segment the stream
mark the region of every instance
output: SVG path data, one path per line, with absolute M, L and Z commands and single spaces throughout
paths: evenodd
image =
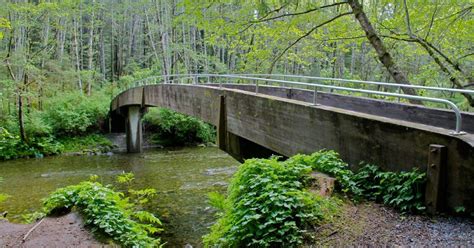
M 189 244 L 195 247 L 201 247 L 201 236 L 209 232 L 209 228 L 215 220 L 215 212 L 209 205 L 207 201 L 207 193 L 215 191 L 224 192 L 231 176 L 236 170 L 239 163 L 227 154 L 214 147 L 187 147 L 181 148 L 150 150 L 140 154 L 116 154 L 109 156 L 58 156 L 39 159 L 21 159 L 10 161 L 0 162 L 0 177 L 4 178 L 0 186 L 0 192 L 5 193 L 12 196 L 0 205 L 0 212 L 8 211 L 8 219 L 13 222 L 21 222 L 23 214 L 31 213 L 41 208 L 41 200 L 57 188 L 77 183 L 87 179 L 92 175 L 98 175 L 103 184 L 112 184 L 115 177 L 123 172 L 131 172 L 135 174 L 135 179 L 131 187 L 135 189 L 152 188 L 157 190 L 158 194 L 147 206 L 148 210 L 154 213 L 162 220 L 165 231 L 161 234 L 162 240 L 168 243 L 165 247 L 182 247 Z

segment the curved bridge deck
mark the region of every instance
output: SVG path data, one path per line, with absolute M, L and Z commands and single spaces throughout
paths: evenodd
M 322 105 L 313 105 L 313 91 L 285 87 L 259 86 L 258 94 L 255 93 L 255 85 L 230 84 L 217 85 L 213 84 L 201 85 L 161 84 L 132 88 L 119 94 L 111 103 L 111 110 L 120 112 L 127 117 L 128 137 L 131 148 L 140 151 L 141 133 L 140 115 L 146 107 L 164 107 L 199 118 L 218 127 L 218 146 L 239 160 L 256 156 L 266 156 L 272 153 L 289 156 L 299 153 L 310 153 L 322 149 L 333 149 L 339 152 L 342 158 L 355 167 L 362 161 L 376 164 L 387 170 L 395 171 L 406 170 L 416 167 L 428 172 L 427 200 L 436 209 L 464 206 L 468 211 L 474 210 L 474 186 L 471 182 L 474 177 L 474 114 L 463 113 L 463 130 L 467 134 L 455 136 L 451 134 L 455 124 L 455 118 L 453 112 L 413 105 L 392 103 L 365 98 L 351 97 L 328 93 L 317 93 L 317 102 Z

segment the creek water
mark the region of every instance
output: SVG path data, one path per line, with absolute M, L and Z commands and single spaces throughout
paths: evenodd
M 208 205 L 207 194 L 214 191 L 224 192 L 231 176 L 240 164 L 228 155 L 216 148 L 187 147 L 183 148 L 168 149 L 147 151 L 141 154 L 115 154 L 111 156 L 59 156 L 40 159 L 22 159 L 4 162 L 0 162 L 0 177 L 4 178 L 0 185 L 0 192 L 11 196 L 6 202 L 0 203 L 0 212 L 8 211 L 8 220 L 21 223 L 23 214 L 31 213 L 41 208 L 41 200 L 57 188 L 77 183 L 87 179 L 92 175 L 100 176 L 99 181 L 105 184 L 113 184 L 115 177 L 123 172 L 131 172 L 135 174 L 135 179 L 131 187 L 135 189 L 146 188 L 155 188 L 159 193 L 147 206 L 148 210 L 156 214 L 163 222 L 164 231 L 161 235 L 163 240 L 167 242 L 167 247 L 182 247 L 187 244 L 197 247 L 201 247 L 201 236 L 209 232 L 208 228 L 215 220 L 215 211 Z

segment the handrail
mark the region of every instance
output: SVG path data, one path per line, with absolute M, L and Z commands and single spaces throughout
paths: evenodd
M 299 78 L 310 79 L 323 80 L 340 82 L 347 83 L 354 83 L 374 85 L 389 86 L 399 88 L 425 89 L 426 90 L 443 91 L 448 92 L 461 93 L 474 94 L 474 90 L 458 89 L 438 87 L 427 86 L 413 85 L 406 84 L 388 83 L 384 82 L 368 81 L 349 79 L 335 78 L 319 77 L 311 76 L 297 75 L 275 74 L 236 74 L 239 75 L 246 76 L 269 77 L 278 77 Z
M 307 86 L 314 87 L 314 105 L 316 100 L 317 89 L 320 88 L 338 90 L 370 94 L 403 98 L 407 99 L 423 101 L 428 101 L 438 103 L 446 104 L 454 111 L 456 119 L 456 125 L 454 135 L 465 134 L 461 131 L 462 125 L 462 116 L 458 107 L 452 102 L 448 100 L 430 97 L 426 97 L 406 94 L 385 92 L 370 90 L 353 88 L 313 83 L 309 83 L 294 81 L 283 80 L 248 76 L 236 74 L 175 74 L 171 75 L 162 75 L 143 79 L 136 81 L 135 86 L 149 85 L 146 82 L 160 78 L 179 77 L 171 81 L 178 81 L 186 79 L 195 79 L 194 83 L 198 83 L 198 78 L 208 78 L 212 77 L 221 78 L 244 79 L 255 81 L 256 89 L 256 93 L 258 94 L 258 85 L 257 81 L 273 82 L 283 84 Z M 146 84 L 143 84 L 144 81 Z

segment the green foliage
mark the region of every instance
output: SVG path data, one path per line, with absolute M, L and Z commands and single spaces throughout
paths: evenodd
M 216 136 L 214 128 L 210 125 L 190 116 L 178 113 L 174 111 L 162 108 L 163 109 L 152 109 L 144 116 L 143 120 L 147 127 L 155 132 L 154 141 L 155 142 L 162 145 L 181 145 L 186 143 L 199 142 L 209 143 L 210 142 L 214 142 Z
M 228 189 L 228 198 L 216 193 L 209 194 L 209 203 L 219 210 L 219 219 L 211 228 L 211 233 L 203 237 L 206 246 L 229 247 L 251 246 L 256 247 L 293 247 L 301 244 L 306 230 L 310 227 L 332 216 L 337 206 L 332 200 L 319 197 L 304 191 L 309 180 L 308 173 L 315 170 L 337 177 L 339 188 L 357 199 L 364 198 L 382 202 L 403 212 L 415 212 L 424 210 L 422 190 L 425 175 L 415 169 L 411 171 L 398 173 L 381 171 L 376 165 L 366 165 L 354 174 L 346 163 L 341 160 L 337 152 L 324 150 L 308 155 L 296 155 L 285 161 L 278 161 L 278 158 L 246 160 L 232 179 Z
M 19 136 L 11 134 L 7 129 L 0 127 L 0 160 L 5 160 L 26 157 L 41 157 L 44 155 L 48 155 L 57 154 L 61 152 L 62 146 L 50 137 L 35 137 L 30 139 L 29 144 L 22 142 Z
M 78 184 L 58 189 L 49 196 L 44 202 L 44 209 L 45 213 L 49 214 L 62 209 L 70 209 L 76 207 L 85 218 L 86 224 L 91 225 L 94 230 L 99 230 L 113 238 L 114 240 L 127 247 L 154 247 L 160 245 L 160 239 L 154 238 L 150 236 L 161 231 L 156 225 L 161 225 L 161 221 L 151 213 L 139 209 L 139 206 L 129 200 L 129 197 L 125 197 L 123 193 L 116 192 L 109 186 L 104 186 L 98 182 L 86 181 Z M 147 197 L 151 196 L 148 193 Z
M 98 93 L 98 94 L 88 97 L 78 93 L 71 93 L 53 98 L 48 104 L 48 108 L 45 112 L 46 121 L 51 125 L 56 135 L 78 135 L 86 133 L 94 128 L 97 130 L 100 120 L 104 120 L 108 112 L 108 106 L 109 102 L 104 100 L 108 98 L 103 94 Z
M 396 172 L 384 172 L 380 170 L 380 168 L 374 165 L 365 165 L 355 175 L 354 180 L 361 189 L 364 197 L 377 201 L 383 202 L 385 204 L 393 207 L 403 212 L 417 212 L 425 210 L 425 207 L 423 203 L 423 187 L 425 180 L 425 174 L 420 172 L 415 168 L 411 171 L 395 173 Z
M 0 18 L 0 29 L 5 29 L 3 28 L 10 29 L 11 27 L 10 22 L 6 19 L 4 18 Z M 2 40 L 4 36 L 3 34 L 4 33 L 0 31 L 0 40 Z
M 0 193 L 0 203 L 6 200 L 9 196 L 10 195 Z M 0 183 L 2 183 L 3 179 L 4 178 L 0 177 Z
M 334 151 L 330 150 L 327 151 L 323 150 L 324 151 L 317 152 L 310 155 L 303 155 L 299 154 L 294 156 L 289 159 L 296 163 L 300 163 L 305 164 L 309 166 L 313 169 L 317 171 L 322 172 L 334 176 L 337 180 L 343 192 L 350 192 L 356 195 L 356 196 L 360 195 L 360 191 L 357 185 L 353 180 L 354 174 L 349 168 L 347 164 L 340 158 L 338 153 Z
M 454 209 L 456 213 L 464 213 L 465 211 L 465 207 L 463 206 L 456 206 L 458 207 L 454 207 L 456 208 Z
M 1 160 L 5 160 L 12 159 L 25 156 L 29 156 L 35 154 L 35 150 L 29 148 L 22 143 L 19 136 L 15 136 L 10 133 L 4 128 L 0 128 L 0 158 Z
M 92 149 L 98 149 L 102 152 L 106 152 L 111 150 L 113 146 L 112 142 L 102 135 L 96 134 L 90 134 L 85 136 L 67 137 L 59 138 L 58 140 L 63 146 L 62 152 L 66 152 L 81 151 Z
M 43 212 L 39 211 L 36 211 L 32 213 L 24 214 L 23 213 L 22 218 L 24 222 L 30 224 L 35 222 L 46 216 L 47 215 Z
M 229 187 L 229 194 L 227 198 L 215 193 L 210 195 L 210 203 L 221 211 L 217 223 L 211 227 L 211 233 L 204 237 L 205 246 L 230 247 L 250 246 L 255 247 L 295 247 L 302 243 L 306 229 L 323 220 L 325 216 L 336 210 L 336 204 L 330 200 L 316 196 L 305 191 L 305 184 L 312 167 L 299 163 L 294 163 L 293 161 L 279 162 L 277 157 L 269 159 L 250 159 L 240 166 L 238 171 L 234 176 Z
M 116 181 L 121 184 L 125 184 L 130 185 L 130 184 L 135 178 L 133 173 L 125 173 L 125 172 L 116 177 Z
M 92 134 L 84 136 L 70 137 L 63 137 L 58 139 L 51 135 L 42 137 L 40 136 L 29 136 L 28 144 L 21 141 L 19 135 L 14 135 L 4 128 L 0 128 L 0 160 L 4 160 L 27 157 L 41 157 L 47 155 L 53 155 L 65 152 L 82 151 L 88 151 L 86 150 L 105 152 L 112 150 L 113 145 L 108 139 L 101 135 L 97 134 Z
M 355 173 L 350 170 L 347 164 L 340 159 L 337 152 L 324 150 L 308 155 L 296 155 L 290 159 L 297 163 L 302 163 L 311 167 L 315 170 L 331 175 L 337 178 L 342 191 L 350 193 L 356 199 L 364 198 L 377 201 L 393 207 L 403 212 L 419 212 L 425 209 L 423 202 L 423 186 L 425 182 L 425 173 L 420 172 L 415 168 L 411 171 L 395 173 L 396 172 L 385 172 L 375 165 L 366 165 L 361 168 Z

